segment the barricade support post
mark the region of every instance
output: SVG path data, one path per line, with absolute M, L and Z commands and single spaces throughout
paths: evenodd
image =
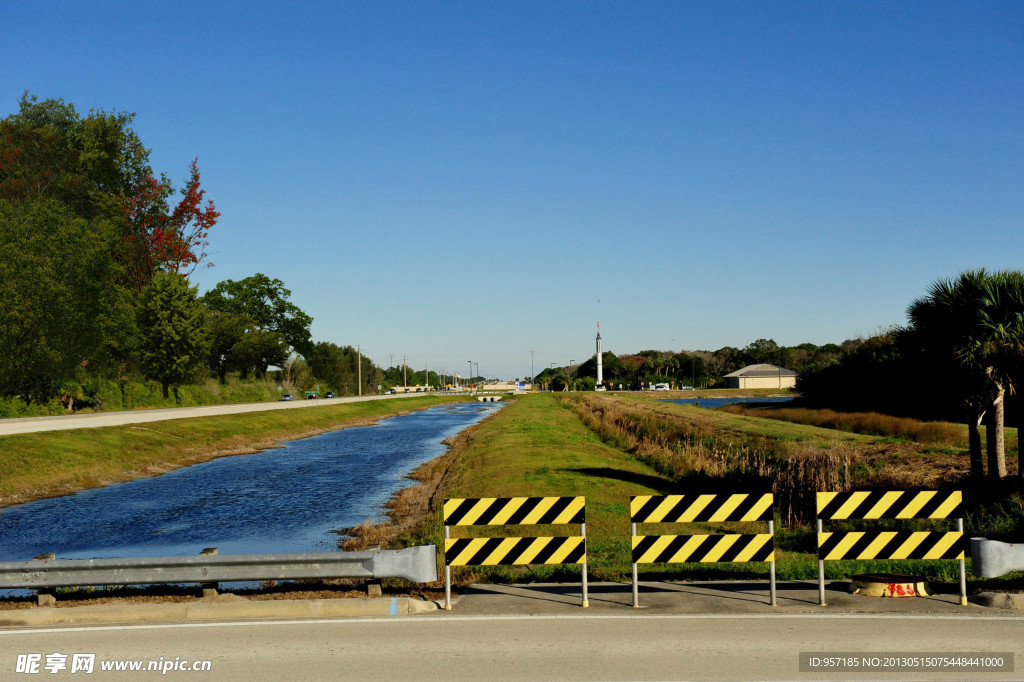
M 963 495 L 961 491 L 880 491 L 816 492 L 817 511 L 816 518 L 819 573 L 819 604 L 825 607 L 824 562 L 838 560 L 870 560 L 875 559 L 898 560 L 914 559 L 927 560 L 958 560 L 960 575 L 960 605 L 967 605 L 966 591 L 963 519 Z M 823 520 L 864 520 L 945 519 L 956 518 L 958 531 L 858 531 L 828 532 L 823 530 Z
M 582 607 L 589 607 L 587 575 L 585 509 L 585 497 L 569 497 L 452 498 L 444 500 L 445 566 L 445 610 L 451 610 L 450 590 L 452 566 L 537 565 L 581 564 Z M 497 537 L 451 538 L 450 529 L 455 526 L 565 525 L 580 524 L 580 534 L 575 536 L 551 537 Z
M 772 493 L 756 494 L 726 494 L 646 496 L 632 496 L 630 502 L 632 548 L 633 607 L 638 609 L 638 564 L 657 563 L 769 562 L 770 591 L 769 604 L 776 606 L 773 504 Z M 746 534 L 638 535 L 637 525 L 642 523 L 761 522 L 768 522 L 768 533 Z

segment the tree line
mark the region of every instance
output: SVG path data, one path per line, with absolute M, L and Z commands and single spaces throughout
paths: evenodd
M 799 375 L 797 389 L 810 404 L 849 410 L 868 410 L 928 419 L 945 419 L 968 424 L 971 475 L 975 477 L 1005 478 L 1007 474 L 1004 428 L 1008 403 L 1019 414 L 1016 388 L 1024 375 L 1024 272 L 1014 270 L 994 271 L 981 269 L 965 271 L 954 278 L 940 279 L 931 284 L 926 294 L 912 302 L 907 309 L 908 322 L 877 334 L 825 366 Z M 1024 476 L 1024 457 L 1018 445 L 1018 474 Z M 986 435 L 984 453 L 981 434 L 983 428 Z
M 347 386 L 359 388 L 347 380 L 349 349 L 310 340 L 311 317 L 290 301 L 290 292 L 280 280 L 258 273 L 238 281 L 224 280 L 201 296 L 188 280 L 198 267 L 208 267 L 209 236 L 221 215 L 202 187 L 197 159 L 192 162 L 179 190 L 165 174 L 156 175 L 149 162 L 150 153 L 131 126 L 135 114 L 92 110 L 84 117 L 62 99 L 39 100 L 25 92 L 17 112 L 0 120 L 0 301 L 0 400 L 19 400 L 26 404 L 51 405 L 57 400 L 69 410 L 95 403 L 98 384 L 146 379 L 158 382 L 165 400 L 173 387 L 212 375 L 225 382 L 229 373 L 264 380 L 270 367 L 282 368 L 276 379 L 299 386 L 324 381 L 340 392 Z M 369 363 L 363 375 L 376 382 L 380 371 Z

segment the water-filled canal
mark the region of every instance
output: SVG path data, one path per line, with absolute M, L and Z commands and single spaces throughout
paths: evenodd
M 205 547 L 217 546 L 221 554 L 320 551 L 336 550 L 337 535 L 328 531 L 380 519 L 380 506 L 396 491 L 411 484 L 406 477 L 415 467 L 445 453 L 443 441 L 502 407 L 501 403 L 456 403 L 386 419 L 373 426 L 348 428 L 292 442 L 256 454 L 226 457 L 154 477 L 83 491 L 77 494 L 0 509 L 0 561 L 26 560 L 45 552 L 55 552 L 59 558 L 195 555 Z

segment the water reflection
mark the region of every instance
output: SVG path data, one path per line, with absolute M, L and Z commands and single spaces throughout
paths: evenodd
M 85 491 L 69 496 L 34 502 L 0 510 L 0 561 L 25 560 L 44 552 L 55 552 L 59 558 L 195 555 L 204 547 L 217 546 L 221 554 L 320 551 L 336 550 L 336 535 L 328 531 L 380 518 L 380 506 L 398 489 L 410 484 L 405 477 L 420 464 L 442 455 L 446 447 L 441 442 L 502 407 L 501 403 L 457 403 L 387 419 L 374 426 L 350 428 L 292 442 L 255 454 L 222 458 L 155 477 Z

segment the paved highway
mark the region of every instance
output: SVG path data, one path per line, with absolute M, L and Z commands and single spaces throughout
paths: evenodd
M 24 433 L 70 429 L 93 428 L 158 421 L 270 410 L 311 408 L 324 405 L 385 399 L 396 399 L 420 396 L 424 394 L 405 394 L 381 395 L 313 400 L 303 400 L 204 406 L 127 411 L 0 420 L 0 436 Z
M 16 674 L 19 657 L 38 653 L 44 666 L 47 654 L 63 654 L 70 665 L 74 654 L 95 654 L 93 679 L 125 678 L 125 673 L 102 672 L 105 661 L 155 661 L 169 672 L 132 673 L 131 677 L 233 680 L 422 679 L 455 680 L 486 679 L 628 680 L 643 679 L 1022 679 L 1024 620 L 1011 616 L 863 614 L 714 615 L 698 614 L 633 615 L 590 614 L 511 616 L 472 616 L 444 612 L 427 616 L 287 622 L 260 622 L 0 631 L 0 679 L 27 679 Z M 976 673 L 967 668 L 951 668 L 949 673 L 886 672 L 880 667 L 867 673 L 800 672 L 800 652 L 835 655 L 840 652 L 878 652 L 890 655 L 921 653 L 950 654 L 968 651 L 1017 653 L 1013 672 Z M 183 666 L 207 661 L 209 672 L 183 672 Z

